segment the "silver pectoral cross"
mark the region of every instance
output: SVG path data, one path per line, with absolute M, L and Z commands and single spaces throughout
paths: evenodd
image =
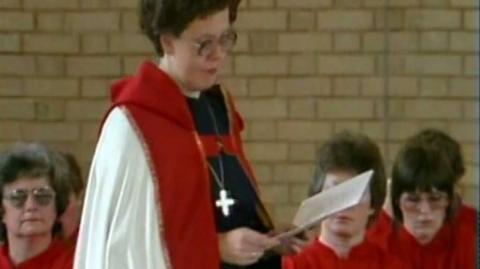
M 225 217 L 228 217 L 230 212 L 230 211 L 229 207 L 233 205 L 234 205 L 235 201 L 234 199 L 226 197 L 228 196 L 227 192 L 225 189 L 221 189 L 219 193 L 219 197 L 221 197 L 215 202 L 216 206 L 216 207 L 220 207 L 222 208 L 222 212 Z

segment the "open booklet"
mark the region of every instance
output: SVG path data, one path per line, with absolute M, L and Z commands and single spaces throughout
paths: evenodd
M 303 201 L 298 210 L 293 221 L 294 229 L 277 235 L 275 238 L 282 240 L 300 233 L 316 225 L 325 218 L 335 213 L 356 205 L 360 202 L 363 195 L 373 174 L 373 170 L 369 170 L 340 184 L 319 193 Z

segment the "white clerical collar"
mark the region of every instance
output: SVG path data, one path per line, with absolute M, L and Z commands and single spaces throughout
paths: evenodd
M 190 98 L 199 99 L 201 94 L 201 91 L 192 91 L 182 90 L 182 92 L 185 96 Z

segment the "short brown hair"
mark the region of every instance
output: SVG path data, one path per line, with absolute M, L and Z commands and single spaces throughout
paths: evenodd
M 164 52 L 160 42 L 160 36 L 167 33 L 172 34 L 178 38 L 191 22 L 198 18 L 202 18 L 229 7 L 229 13 L 230 23 L 234 22 L 236 18 L 236 11 L 240 0 L 141 0 L 139 9 L 140 27 L 154 45 L 156 52 L 159 56 L 163 56 Z
M 386 192 L 386 178 L 384 166 L 379 147 L 368 137 L 359 133 L 352 133 L 346 131 L 335 135 L 329 140 L 323 144 L 318 153 L 318 157 L 315 175 L 309 191 L 310 196 L 322 191 L 327 173 L 339 170 L 350 171 L 357 174 L 373 169 L 374 173 L 370 182 L 369 187 L 371 195 L 370 205 L 374 209 L 374 213 L 369 220 L 369 225 L 377 217 L 384 203 Z

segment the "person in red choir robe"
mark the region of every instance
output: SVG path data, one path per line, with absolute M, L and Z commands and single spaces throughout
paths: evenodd
M 280 243 L 269 235 L 273 227 L 269 217 L 259 197 L 256 180 L 244 153 L 240 133 L 245 127 L 230 94 L 218 81 L 219 70 L 236 41 L 237 35 L 232 26 L 239 0 L 141 0 L 140 5 L 140 18 L 142 30 L 152 42 L 159 57 L 159 62 L 144 62 L 136 75 L 121 80 L 112 87 L 112 106 L 105 116 L 89 174 L 75 258 L 75 269 L 109 269 L 126 268 L 159 269 L 274 268 L 281 268 L 281 259 L 279 255 L 268 250 Z
M 74 248 L 65 244 L 56 238 L 61 228 L 59 217 L 63 212 L 68 201 L 68 190 L 64 184 L 63 174 L 59 171 L 58 167 L 67 165 L 59 154 L 50 150 L 39 144 L 19 144 L 1 153 L 0 158 L 0 189 L 1 211 L 0 238 L 5 242 L 0 251 L 0 269 L 73 269 L 73 260 Z
M 392 174 L 391 199 L 391 206 L 393 210 L 393 220 L 385 213 L 382 221 L 376 224 L 369 233 L 368 237 L 379 245 L 391 255 L 396 256 L 409 263 L 412 268 L 450 269 L 459 268 L 474 269 L 476 261 L 476 210 L 469 206 L 463 204 L 456 190 L 456 184 L 464 172 L 463 163 L 458 144 L 444 133 L 434 130 L 426 130 L 410 138 L 399 152 L 394 163 Z
M 380 247 L 369 240 L 366 236 L 367 227 L 374 221 L 381 209 L 385 196 L 385 173 L 382 159 L 378 146 L 365 135 L 344 132 L 336 135 L 324 144 L 319 151 L 316 174 L 310 188 L 310 196 L 332 187 L 368 170 L 373 169 L 374 173 L 370 181 L 368 191 L 366 191 L 359 204 L 330 216 L 321 222 L 318 237 L 311 244 L 298 254 L 283 257 L 283 269 L 350 269 L 364 269 L 403 268 L 401 262 L 393 257 L 388 256 Z
M 63 152 L 61 153 L 68 165 L 63 169 L 66 174 L 63 178 L 67 181 L 64 183 L 68 186 L 70 195 L 69 196 L 68 204 L 64 212 L 60 218 L 60 220 L 62 227 L 61 238 L 65 240 L 69 245 L 75 246 L 79 227 L 84 194 L 85 184 L 82 178 L 82 175 L 80 167 L 74 155 L 70 153 Z

